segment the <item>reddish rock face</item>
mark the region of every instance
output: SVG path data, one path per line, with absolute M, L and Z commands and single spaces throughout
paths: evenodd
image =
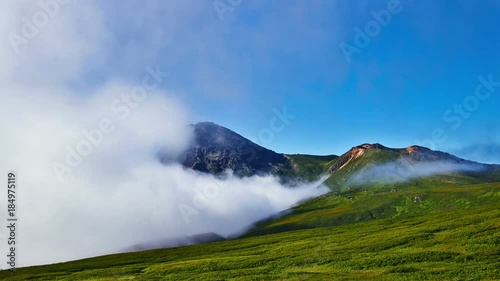
M 332 173 L 343 168 L 353 160 L 363 155 L 365 152 L 367 150 L 376 148 L 377 145 L 382 146 L 378 144 L 371 145 L 373 144 L 361 144 L 363 145 L 356 146 L 351 148 L 348 152 L 341 156 L 338 162 L 329 169 L 329 173 Z
M 411 147 L 407 147 L 406 149 L 410 154 L 415 152 L 418 151 L 418 147 L 414 146 L 409 146 Z
M 378 143 L 370 144 L 366 143 L 355 147 L 352 148 L 355 149 L 353 148 L 367 149 L 365 150 L 374 149 L 390 149 Z
M 410 146 L 406 148 L 389 148 L 377 143 L 373 144 L 366 143 L 351 148 L 349 151 L 339 157 L 339 161 L 337 161 L 334 165 L 330 167 L 329 172 L 330 174 L 343 168 L 347 165 L 353 160 L 363 156 L 366 151 L 374 149 L 389 150 L 399 154 L 400 157 L 405 159 L 405 161 L 436 161 L 440 160 L 445 161 L 450 161 L 456 163 L 462 163 L 467 161 L 456 157 L 450 154 L 439 151 L 435 151 L 428 148 L 416 145 Z
M 407 150 L 410 154 L 412 153 L 419 152 L 430 151 L 430 149 L 423 147 L 415 145 L 414 146 L 410 146 L 406 148 L 406 152 Z

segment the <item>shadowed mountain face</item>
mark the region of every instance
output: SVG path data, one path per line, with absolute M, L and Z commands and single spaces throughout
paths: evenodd
M 266 174 L 287 175 L 293 173 L 291 162 L 286 156 L 267 149 L 256 144 L 234 132 L 228 129 L 210 122 L 204 122 L 193 125 L 194 135 L 194 140 L 192 144 L 180 158 L 180 162 L 185 166 L 201 172 L 206 172 L 214 174 L 219 174 L 228 169 L 232 169 L 237 176 L 249 176 L 257 174 Z

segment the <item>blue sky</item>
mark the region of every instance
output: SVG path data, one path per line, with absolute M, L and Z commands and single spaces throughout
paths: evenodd
M 228 10 L 222 14 L 213 6 L 216 1 L 186 1 L 92 1 L 92 8 L 78 7 L 79 3 L 71 3 L 62 9 L 80 11 L 71 14 L 79 35 L 91 42 L 86 47 L 85 65 L 71 80 L 71 87 L 90 91 L 113 79 L 141 82 L 145 66 L 158 64 L 171 74 L 161 88 L 181 101 L 191 112 L 191 122 L 212 121 L 227 127 L 271 149 L 284 153 L 341 154 L 354 145 L 377 142 L 393 147 L 404 147 L 414 144 L 425 145 L 479 161 L 500 162 L 500 137 L 499 125 L 500 87 L 483 100 L 474 98 L 479 76 L 500 82 L 500 26 L 498 22 L 500 7 L 499 1 L 433 1 L 429 0 L 371 1 L 300 1 L 296 0 L 256 1 L 245 0 L 235 1 L 219 0 Z M 375 19 L 373 14 L 387 9 L 391 4 L 397 7 L 390 20 L 370 37 L 370 42 L 347 60 L 340 46 L 345 43 L 355 47 L 356 28 L 363 30 Z M 259 133 L 268 130 L 276 111 L 285 109 L 295 117 L 282 130 L 273 132 L 273 138 L 263 140 Z M 460 105 L 469 102 L 465 118 L 454 111 L 454 105 Z M 60 77 L 46 73 L 45 83 Z M 448 122 L 442 117 L 449 109 Z
M 392 147 L 403 147 L 413 144 L 432 146 L 437 149 L 453 152 L 482 161 L 500 161 L 499 157 L 486 159 L 480 154 L 467 154 L 465 147 L 500 144 L 499 124 L 500 88 L 487 99 L 469 107 L 474 109 L 466 119 L 453 111 L 454 104 L 462 104 L 467 97 L 475 94 L 479 76 L 487 77 L 492 74 L 492 81 L 500 81 L 500 46 L 498 18 L 500 7 L 496 1 L 401 1 L 399 14 L 392 14 L 390 22 L 357 54 L 353 54 L 349 64 L 339 46 L 342 41 L 354 46 L 355 26 L 363 30 L 373 18 L 371 11 L 387 10 L 389 1 L 243 1 L 220 21 L 211 5 L 206 6 L 203 19 L 195 20 L 188 40 L 203 45 L 190 56 L 172 66 L 172 87 L 188 94 L 184 98 L 196 114 L 195 121 L 210 120 L 228 127 L 272 149 L 286 153 L 339 154 L 354 145 L 366 142 L 379 142 Z M 274 117 L 273 108 L 283 109 L 296 116 L 283 131 L 273 133 L 272 141 L 259 137 L 259 132 L 269 127 L 269 121 Z M 449 117 L 460 116 L 462 123 L 455 129 L 456 122 L 446 122 L 442 116 L 450 108 L 453 112 Z M 439 138 L 432 140 L 435 129 L 443 130 Z M 170 62 L 169 52 L 161 53 L 161 59 Z
M 387 1 L 343 1 L 336 5 L 329 2 L 318 4 L 312 8 L 302 4 L 300 16 L 292 17 L 286 7 L 276 3 L 263 9 L 245 9 L 245 4 L 238 8 L 231 19 L 232 28 L 251 31 L 235 32 L 230 38 L 244 40 L 236 52 L 248 55 L 249 62 L 242 68 L 251 68 L 242 78 L 246 91 L 244 98 L 224 101 L 229 105 L 215 114 L 208 109 L 207 117 L 249 136 L 256 136 L 272 117 L 272 108 L 285 106 L 297 116 L 283 132 L 276 133 L 272 142 L 264 144 L 278 151 L 324 154 L 329 153 L 341 153 L 353 145 L 365 142 L 379 142 L 396 148 L 416 144 L 430 145 L 425 140 L 431 138 L 435 128 L 441 128 L 447 136 L 446 141 L 435 142 L 435 148 L 448 151 L 459 151 L 460 147 L 500 141 L 497 126 L 500 120 L 498 92 L 485 101 L 480 101 L 479 107 L 454 130 L 454 123 L 443 121 L 443 114 L 475 93 L 479 76 L 493 75 L 493 80 L 500 81 L 498 51 L 500 47 L 498 18 L 500 7 L 492 1 L 470 2 L 444 1 L 437 3 L 433 1 L 401 2 L 402 12 L 392 16 L 390 23 L 358 54 L 353 54 L 351 63 L 347 63 L 339 47 L 343 41 L 353 45 L 354 27 L 364 28 L 373 18 L 370 12 L 387 8 Z M 267 26 L 252 18 L 264 18 L 263 14 L 272 15 Z M 261 46 L 253 41 L 252 36 L 262 39 L 273 38 Z M 252 34 L 257 30 L 263 34 Z

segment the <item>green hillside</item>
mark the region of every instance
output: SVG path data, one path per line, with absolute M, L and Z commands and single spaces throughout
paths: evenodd
M 387 196 L 380 194 L 365 202 L 372 206 L 358 210 L 364 197 L 360 193 L 353 202 L 345 203 L 346 199 L 334 199 L 328 195 L 308 202 L 295 209 L 303 212 L 287 217 L 288 221 L 278 220 L 273 223 L 296 224 L 305 224 L 313 228 L 198 245 L 105 256 L 65 263 L 20 269 L 15 273 L 0 271 L 0 280 L 429 280 L 498 280 L 500 273 L 500 208 L 500 183 L 451 187 L 430 187 L 421 202 L 403 202 L 411 199 L 410 194 L 419 190 L 406 191 L 405 195 L 394 193 L 393 208 L 384 208 Z M 361 217 L 367 209 L 378 210 L 371 212 L 375 218 L 367 221 L 355 222 L 357 218 L 348 216 L 350 221 L 341 221 L 342 214 L 357 214 Z M 321 202 L 330 202 L 327 207 Z M 328 217 L 335 223 L 328 223 Z M 385 212 L 393 213 L 389 217 Z
M 330 163 L 328 171 L 331 175 L 324 184 L 334 191 L 345 191 L 349 188 L 359 188 L 367 184 L 374 185 L 378 183 L 401 181 L 407 175 L 411 175 L 413 171 L 411 167 L 424 167 L 428 165 L 438 164 L 461 165 L 469 167 L 472 171 L 466 171 L 448 172 L 443 175 L 437 175 L 416 179 L 408 179 L 416 185 L 420 185 L 424 186 L 443 183 L 462 184 L 468 184 L 500 181 L 500 167 L 497 165 L 486 165 L 458 158 L 450 154 L 438 151 L 434 151 L 424 147 L 412 146 L 407 148 L 399 149 L 388 148 L 378 144 L 363 144 L 353 148 Z M 365 177 L 362 182 L 352 182 L 352 179 L 364 175 L 372 168 L 381 166 L 380 165 L 391 163 L 390 168 L 386 169 L 378 174 L 371 173 L 369 177 Z
M 328 172 L 328 168 L 332 165 L 333 161 L 339 157 L 335 155 L 318 156 L 314 155 L 296 154 L 286 155 L 291 161 L 294 169 L 300 174 L 302 178 L 313 181 L 318 179 L 321 174 L 325 174 Z
M 253 236 L 302 229 L 336 226 L 380 219 L 401 219 L 445 212 L 452 210 L 461 210 L 484 205 L 500 203 L 500 183 L 466 184 L 462 185 L 441 183 L 433 184 L 436 178 L 430 178 L 413 183 L 405 183 L 381 186 L 365 186 L 360 189 L 354 189 L 341 192 L 332 192 L 308 201 L 293 208 L 290 213 L 285 216 L 260 222 L 244 236 Z
M 464 184 L 429 184 L 434 179 L 428 179 L 427 185 L 408 183 L 383 187 L 375 186 L 324 195 L 293 208 L 292 213 L 281 218 L 262 222 L 241 239 L 174 248 L 106 256 L 59 264 L 18 269 L 16 273 L 0 272 L 0 279 L 5 280 L 232 280 L 330 280 L 334 277 L 340 280 L 420 280 L 424 279 L 469 280 L 494 280 L 500 276 L 500 187 L 500 183 Z
M 353 175 L 371 166 L 371 165 L 380 164 L 396 160 L 400 158 L 400 154 L 396 151 L 379 149 L 372 149 L 367 151 L 359 158 L 349 159 L 351 156 L 349 152 L 343 155 L 331 163 L 330 170 L 332 176 L 324 184 L 335 189 L 346 189 L 345 182 Z M 342 167 L 345 163 L 350 160 L 347 166 Z
M 460 159 L 448 154 L 418 147 L 392 149 L 376 144 L 358 146 L 341 156 L 287 155 L 294 167 L 305 178 L 311 180 L 328 173 L 332 175 L 325 183 L 332 191 L 296 206 L 283 216 L 258 222 L 238 239 L 197 245 L 105 256 L 57 264 L 19 269 L 16 273 L 0 271 L 0 280 L 430 280 L 500 280 L 500 170 L 498 166 L 480 164 Z M 350 181 L 356 175 L 366 173 L 372 167 L 403 159 L 408 162 L 429 164 L 445 160 L 452 163 L 482 165 L 479 171 L 456 172 L 410 179 L 403 182 L 382 183 L 368 180 L 363 183 Z

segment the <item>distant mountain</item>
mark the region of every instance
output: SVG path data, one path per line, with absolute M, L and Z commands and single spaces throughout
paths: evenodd
M 412 146 L 405 148 L 389 148 L 377 143 L 355 146 L 332 162 L 328 170 L 330 177 L 325 183 L 331 187 L 344 187 L 350 185 L 374 183 L 393 183 L 410 180 L 429 180 L 446 182 L 463 183 L 491 182 L 500 180 L 500 169 L 498 165 L 483 164 L 459 158 L 448 153 L 433 150 L 420 146 Z
M 219 174 L 228 169 L 232 169 L 237 176 L 249 176 L 257 174 L 293 175 L 295 173 L 291 161 L 284 154 L 280 154 L 256 144 L 236 133 L 226 128 L 210 122 L 204 122 L 193 125 L 194 137 L 193 143 L 179 159 L 182 164 L 197 171 L 206 172 L 213 174 Z
M 227 170 L 232 170 L 236 176 L 246 176 L 270 174 L 278 176 L 285 181 L 297 179 L 311 181 L 316 180 L 323 176 L 330 176 L 324 183 L 332 189 L 345 188 L 350 185 L 358 185 L 366 183 L 378 183 L 425 179 L 441 182 L 468 183 L 500 181 L 500 166 L 483 164 L 459 158 L 450 154 L 415 145 L 404 148 L 390 148 L 377 143 L 371 144 L 366 143 L 353 147 L 348 151 L 340 156 L 332 155 L 322 156 L 299 154 L 281 154 L 265 148 L 224 127 L 211 122 L 203 122 L 191 126 L 194 134 L 193 140 L 190 147 L 176 160 L 186 167 L 198 171 L 218 175 Z M 160 155 L 161 162 L 171 161 Z
M 339 157 L 321 164 L 325 169 L 316 174 L 329 176 L 323 184 L 331 188 L 330 192 L 307 201 L 283 212 L 279 215 L 257 222 L 253 226 L 243 237 L 277 233 L 295 230 L 347 225 L 352 225 L 349 231 L 357 233 L 360 223 L 376 220 L 390 219 L 398 224 L 411 223 L 411 228 L 415 227 L 413 221 L 418 217 L 427 222 L 434 215 L 439 218 L 447 216 L 452 220 L 460 221 L 464 215 L 449 215 L 458 212 L 474 216 L 480 213 L 498 209 L 500 190 L 500 166 L 477 163 L 459 158 L 447 153 L 419 146 L 412 146 L 405 148 L 390 148 L 376 143 L 355 146 Z M 397 242 L 376 249 L 377 254 L 389 247 L 401 247 L 401 243 Z M 382 235 L 380 239 L 366 238 L 370 245 L 385 240 Z M 308 162 L 316 156 L 301 155 L 301 162 Z M 483 211 L 472 212 L 470 208 L 477 208 Z M 455 224 L 449 224 L 451 229 L 455 229 Z M 468 223 L 463 223 L 464 227 L 468 227 Z M 431 236 L 423 239 L 435 239 Z M 333 227 L 327 231 L 334 231 Z
M 377 143 L 373 144 L 364 144 L 353 147 L 347 152 L 340 156 L 337 161 L 334 162 L 328 171 L 331 174 L 343 169 L 350 164 L 350 169 L 354 166 L 365 167 L 374 164 L 378 164 L 389 161 L 401 160 L 403 159 L 410 162 L 421 161 L 451 161 L 457 163 L 462 163 L 477 164 L 477 163 L 458 158 L 450 154 L 438 151 L 434 151 L 428 148 L 419 146 L 412 146 L 405 148 L 398 149 L 394 148 L 389 148 Z M 354 161 L 357 159 L 361 159 L 363 160 Z

